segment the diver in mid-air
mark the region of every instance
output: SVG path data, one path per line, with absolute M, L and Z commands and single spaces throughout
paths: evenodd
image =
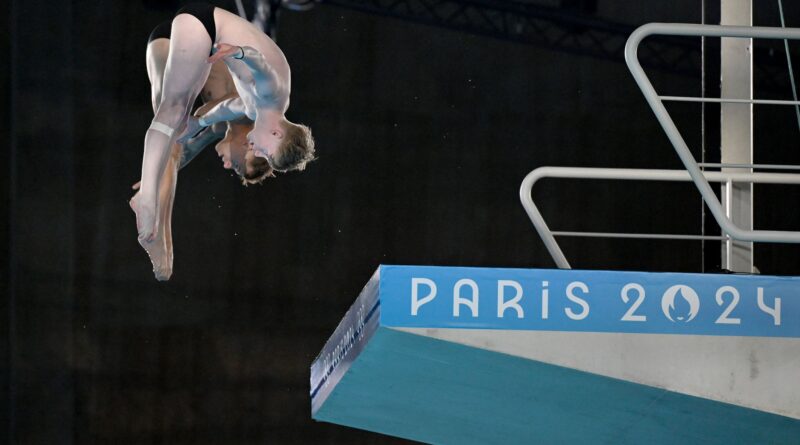
M 186 165 L 210 143 L 219 141 L 214 148 L 223 163 L 223 167 L 234 171 L 244 185 L 256 184 L 273 175 L 267 159 L 256 157 L 250 148 L 246 136 L 253 128 L 253 122 L 246 117 L 240 119 L 207 127 L 183 145 L 175 143 L 171 148 L 170 156 L 159 183 L 157 223 L 159 230 L 153 242 L 146 248 L 152 262 L 154 274 L 158 280 L 168 280 L 172 274 L 173 248 L 171 236 L 171 217 L 178 171 Z M 151 95 L 153 110 L 157 111 L 160 103 L 163 79 L 169 53 L 171 22 L 164 22 L 153 30 L 148 41 L 146 53 L 146 63 L 148 75 L 151 85 Z M 223 62 L 217 62 L 212 65 L 209 75 L 201 91 L 200 96 L 204 104 L 196 110 L 195 115 L 201 115 L 220 102 L 238 96 L 231 75 Z M 142 183 L 138 181 L 133 188 L 137 191 Z M 138 199 L 134 196 L 133 203 Z
M 256 167 L 257 159 L 266 159 L 269 168 L 279 171 L 302 170 L 314 157 L 314 142 L 308 127 L 288 121 L 285 116 L 290 96 L 290 68 L 282 52 L 270 38 L 251 23 L 230 12 L 208 5 L 189 5 L 178 12 L 171 24 L 165 62 L 162 68 L 150 58 L 157 59 L 156 52 L 163 55 L 164 38 L 154 31 L 148 46 L 148 74 L 151 78 L 155 116 L 146 134 L 139 193 L 132 198 L 130 204 L 136 215 L 139 242 L 150 256 L 157 279 L 168 279 L 172 269 L 172 255 L 170 217 L 177 171 L 220 132 L 214 125 L 229 121 L 230 143 L 216 147 L 225 164 L 247 179 L 248 171 L 263 178 L 270 174 L 263 165 Z M 197 117 L 190 116 L 190 108 L 205 86 L 207 91 L 214 63 L 220 61 L 226 65 L 235 92 L 225 94 L 198 110 Z M 248 118 L 254 125 L 245 135 L 247 151 L 242 151 L 240 123 L 246 126 Z M 183 154 L 176 143 L 187 144 Z

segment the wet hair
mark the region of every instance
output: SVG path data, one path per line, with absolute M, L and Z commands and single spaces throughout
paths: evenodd
M 275 176 L 273 170 L 268 161 L 263 158 L 256 157 L 251 161 L 246 164 L 244 170 L 240 176 L 241 181 L 243 186 L 258 184 L 262 183 L 266 178 Z M 247 171 L 249 166 L 252 171 L 249 174 Z
M 296 170 L 300 171 L 304 170 L 307 163 L 313 161 L 315 158 L 314 140 L 311 134 L 310 128 L 301 124 L 296 124 L 286 121 L 282 125 L 285 132 L 283 140 L 275 155 L 268 157 L 269 163 L 274 170 L 282 172 Z

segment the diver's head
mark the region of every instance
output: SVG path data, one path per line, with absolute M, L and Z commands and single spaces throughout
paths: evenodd
M 267 160 L 256 156 L 249 146 L 247 134 L 252 131 L 253 126 L 252 122 L 248 121 L 245 123 L 240 123 L 230 122 L 224 138 L 217 144 L 215 148 L 218 155 L 222 160 L 224 168 L 233 170 L 242 180 L 243 185 L 255 184 L 263 181 L 267 177 L 274 176 L 273 171 Z
M 265 118 L 260 114 L 252 131 L 246 136 L 253 151 L 256 156 L 266 159 L 274 170 L 284 172 L 294 170 L 303 170 L 308 162 L 314 160 L 315 144 L 310 130 L 307 126 L 290 122 L 282 115 L 276 116 L 272 113 L 265 113 Z

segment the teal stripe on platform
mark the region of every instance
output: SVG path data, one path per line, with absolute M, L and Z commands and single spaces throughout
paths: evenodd
M 542 444 L 565 443 L 636 444 L 800 444 L 800 420 L 785 417 L 529 360 L 379 327 L 374 336 L 314 416 L 318 420 L 337 423 L 425 442 L 445 444 Z

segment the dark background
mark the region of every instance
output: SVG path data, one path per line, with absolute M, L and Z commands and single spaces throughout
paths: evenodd
M 147 257 L 137 243 L 134 215 L 126 205 L 139 174 L 144 134 L 152 117 L 143 51 L 151 28 L 171 16 L 178 3 L 156 8 L 157 2 L 15 1 L 0 6 L 6 27 L 2 32 L 3 137 L 7 174 L 3 179 L 9 266 L 3 272 L 3 396 L 1 442 L 56 444 L 85 443 L 233 443 L 400 443 L 394 438 L 311 421 L 308 381 L 310 363 L 378 264 L 555 267 L 518 201 L 519 183 L 530 170 L 543 165 L 679 168 L 679 161 L 621 60 L 604 60 L 359 12 L 323 3 L 308 12 L 281 12 L 277 38 L 292 67 L 294 88 L 288 117 L 313 128 L 319 157 L 305 172 L 282 175 L 259 186 L 242 188 L 209 149 L 180 174 L 173 220 L 175 273 L 167 284 L 154 281 Z M 572 230 L 700 233 L 701 201 L 692 185 L 548 180 L 537 186 L 533 194 L 553 230 Z M 574 268 L 710 272 L 719 268 L 719 244 L 698 242 L 561 239 Z M 797 123 L 792 108 L 756 106 L 756 162 L 800 164 Z M 632 25 L 653 21 L 700 22 L 702 2 L 689 0 L 652 2 L 599 0 L 583 14 Z M 798 192 L 787 187 L 757 186 L 757 229 L 799 229 Z M 756 264 L 764 274 L 799 274 L 797 246 L 757 245 Z M 669 106 L 694 153 L 700 157 L 702 123 L 699 104 Z M 653 82 L 660 94 L 700 96 L 700 78 L 652 71 Z M 707 106 L 707 160 L 718 161 L 718 107 Z M 756 25 L 778 26 L 777 3 L 756 1 Z M 718 91 L 718 54 L 708 53 L 707 95 Z M 787 24 L 800 26 L 800 5 L 787 3 Z M 756 97 L 791 98 L 790 90 L 756 90 Z M 708 5 L 707 21 L 718 20 L 718 11 Z

